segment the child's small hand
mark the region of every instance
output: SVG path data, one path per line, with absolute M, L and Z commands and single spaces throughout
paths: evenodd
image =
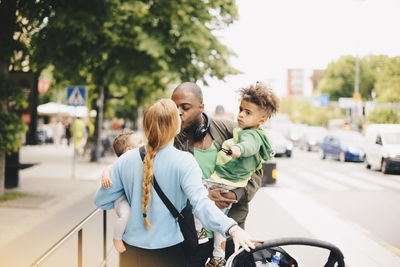
M 108 189 L 111 185 L 112 183 L 111 179 L 110 179 L 103 177 L 102 178 L 101 183 L 103 187 L 103 188 Z
M 230 146 L 230 151 L 231 149 L 232 153 L 231 157 L 236 158 L 240 158 L 241 154 L 241 150 L 239 146 L 235 146 L 235 145 L 231 147 Z
M 101 183 L 103 187 L 103 188 L 107 189 L 112 185 L 111 174 L 110 176 L 111 172 L 112 165 L 104 169 L 103 173 L 102 174 Z

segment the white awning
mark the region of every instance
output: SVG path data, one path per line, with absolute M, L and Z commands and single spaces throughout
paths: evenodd
M 37 111 L 39 115 L 54 116 L 66 116 L 71 117 L 75 116 L 80 117 L 87 117 L 88 115 L 88 110 L 86 106 L 78 106 L 76 107 L 58 103 L 53 102 L 49 102 L 38 106 Z M 89 115 L 94 118 L 97 114 L 95 110 L 91 110 Z

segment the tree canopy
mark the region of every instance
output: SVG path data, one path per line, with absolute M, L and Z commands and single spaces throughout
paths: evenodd
M 134 104 L 130 99 L 125 100 L 136 106 L 153 92 L 165 88 L 172 82 L 205 80 L 205 75 L 222 79 L 226 75 L 238 72 L 229 66 L 229 57 L 234 54 L 216 38 L 214 31 L 230 24 L 237 18 L 237 8 L 233 0 L 193 1 L 176 0 L 172 1 L 147 1 L 93 0 L 73 2 L 64 0 L 51 2 L 50 16 L 45 19 L 44 25 L 32 38 L 32 45 L 36 48 L 31 52 L 36 69 L 41 69 L 50 64 L 54 65 L 55 79 L 66 79 L 76 83 L 93 84 L 95 88 L 101 86 L 109 86 L 110 94 L 117 93 L 120 87 L 124 87 L 137 98 Z
M 377 101 L 382 102 L 389 102 L 400 103 L 400 57 L 394 57 L 388 59 L 384 65 L 380 68 L 377 76 L 377 80 L 375 85 L 375 89 L 377 96 Z
M 400 57 L 389 57 L 385 55 L 369 55 L 360 59 L 359 66 L 359 88 L 361 96 L 365 100 L 370 100 L 376 97 L 377 102 L 391 102 L 400 103 Z M 355 58 L 352 56 L 342 56 L 338 61 L 330 63 L 324 72 L 324 76 L 319 85 L 319 92 L 330 94 L 330 99 L 336 100 L 340 97 L 352 97 L 354 92 L 355 68 Z
M 338 61 L 330 63 L 324 72 L 323 77 L 318 87 L 320 92 L 325 94 L 329 94 L 331 100 L 337 100 L 341 97 L 352 97 L 354 93 L 355 75 L 356 58 L 352 56 L 341 56 Z M 367 58 L 362 58 L 359 63 L 359 91 L 363 99 L 367 99 L 370 98 L 372 89 L 373 89 L 375 80 L 373 66 L 369 66 Z

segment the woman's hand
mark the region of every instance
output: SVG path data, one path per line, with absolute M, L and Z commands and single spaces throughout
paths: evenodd
M 102 183 L 103 188 L 107 189 L 112 185 L 111 174 L 112 165 L 110 165 L 105 168 L 102 174 L 101 181 L 101 185 Z
M 234 241 L 235 255 L 238 251 L 240 246 L 241 247 L 248 252 L 250 252 L 250 249 L 255 249 L 255 247 L 254 243 L 259 243 L 264 241 L 254 239 L 244 230 L 237 225 L 233 225 L 228 231 L 228 234 L 232 237 L 233 243 Z

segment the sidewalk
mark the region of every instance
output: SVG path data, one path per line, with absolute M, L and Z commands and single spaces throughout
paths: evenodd
M 28 193 L 28 196 L 6 202 L 0 203 L 0 258 L 4 259 L 5 256 L 16 253 L 10 250 L 14 247 L 26 254 L 26 249 L 31 250 L 31 248 L 24 248 L 25 237 L 31 236 L 31 232 L 40 230 L 50 219 L 54 221 L 54 217 L 61 217 L 58 223 L 53 227 L 58 228 L 58 232 L 52 234 L 55 236 L 43 236 L 41 240 L 29 240 L 35 245 L 41 243 L 44 249 L 37 257 L 47 249 L 47 243 L 56 241 L 95 208 L 92 200 L 95 192 L 100 183 L 100 177 L 104 167 L 112 163 L 117 158 L 113 156 L 108 156 L 95 163 L 89 161 L 88 156 L 78 158 L 76 162 L 74 180 L 72 176 L 72 170 L 73 148 L 65 145 L 40 145 L 36 146 L 23 146 L 20 150 L 20 163 L 35 163 L 35 166 L 19 171 L 19 187 L 10 190 Z M 74 207 L 74 211 L 70 213 L 68 207 Z M 85 199 L 84 204 L 79 203 Z M 75 210 L 77 205 L 80 210 Z M 21 243 L 20 247 L 15 245 Z M 69 214 L 64 214 L 67 210 Z

